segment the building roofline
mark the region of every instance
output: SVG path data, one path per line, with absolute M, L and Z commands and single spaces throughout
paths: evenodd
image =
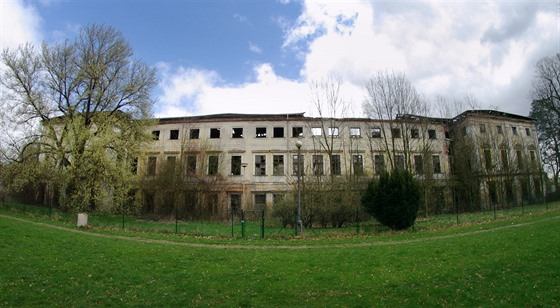
M 529 117 L 513 114 L 495 110 L 486 110 L 480 109 L 482 110 L 467 110 L 453 118 L 452 121 L 455 122 L 460 120 L 468 116 L 473 115 L 481 115 L 496 116 L 507 117 L 520 120 L 530 121 L 532 122 L 536 120 L 534 119 Z
M 300 113 L 295 113 L 273 114 L 251 114 L 229 113 L 202 115 L 195 116 L 175 117 L 155 118 L 160 124 L 167 123 L 177 123 L 193 121 L 205 121 L 232 120 L 252 120 L 293 119 L 295 118 L 300 119 L 306 118 L 304 116 L 304 112 Z
M 194 121 L 216 122 L 223 121 L 256 121 L 279 120 L 293 120 L 312 121 L 322 119 L 319 117 L 304 117 L 305 112 L 299 113 L 260 114 L 225 113 L 204 115 L 177 117 L 154 118 L 160 124 L 183 123 Z M 506 117 L 514 119 L 534 122 L 534 118 L 493 110 L 487 110 L 481 109 L 479 110 L 467 110 L 452 118 L 429 117 L 410 114 L 400 114 L 396 116 L 395 120 L 426 121 L 434 123 L 450 124 L 460 121 L 469 116 L 476 115 L 480 115 Z M 381 122 L 392 121 L 364 117 L 364 118 L 351 117 L 349 118 L 337 118 L 331 120 L 344 121 L 368 121 Z

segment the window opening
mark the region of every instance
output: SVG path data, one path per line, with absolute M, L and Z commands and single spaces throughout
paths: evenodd
M 231 159 L 231 175 L 232 175 L 236 176 L 241 175 L 241 156 L 232 156 Z
M 154 130 L 153 132 L 152 130 L 153 139 L 155 140 L 159 140 L 160 135 L 160 131 L 158 130 Z
M 417 174 L 422 174 L 424 170 L 423 169 L 423 156 L 421 155 L 414 155 L 414 159 L 415 171 Z
M 380 174 L 384 169 L 385 171 L 385 166 L 384 155 L 380 154 L 375 154 L 374 157 L 375 172 L 376 174 Z
M 363 162 L 362 155 L 353 155 L 353 170 L 355 175 L 362 175 L 363 173 Z
M 267 134 L 267 130 L 266 127 L 257 127 L 256 130 L 256 137 L 259 138 L 266 138 Z
M 280 176 L 284 175 L 284 155 L 274 155 L 273 158 L 273 175 L 276 176 Z
M 243 138 L 243 128 L 233 128 L 232 131 L 232 138 Z
M 331 174 L 336 175 L 340 175 L 341 173 L 341 162 L 340 155 L 332 155 L 330 160 L 331 166 Z
M 328 135 L 331 136 L 335 136 L 335 137 L 339 136 L 339 128 L 337 127 L 329 127 L 328 131 Z
M 199 137 L 200 129 L 190 129 L 189 134 L 189 138 L 192 139 L 199 139 Z
M 437 139 L 436 134 L 436 130 L 434 129 L 429 129 L 428 132 L 428 138 L 431 139 Z
M 374 138 L 381 138 L 381 128 L 377 127 L 375 127 L 371 129 L 371 137 Z
M 219 160 L 218 156 L 214 155 L 210 155 L 208 159 L 208 175 L 217 175 L 218 173 L 218 168 Z
M 261 176 L 266 175 L 266 156 L 264 155 L 256 155 L 255 158 L 255 175 L 257 176 Z
M 319 127 L 313 127 L 312 130 L 312 135 L 315 136 L 321 136 L 322 134 L 322 129 Z
M 434 155 L 433 157 L 432 155 L 432 160 L 433 170 L 434 174 L 439 174 L 441 173 L 441 169 L 440 158 L 438 155 Z
M 412 128 L 411 131 L 411 138 L 415 139 L 419 139 L 420 138 L 419 129 L 415 128 Z
M 359 138 L 361 135 L 361 129 L 356 127 L 352 127 L 354 128 L 350 128 L 350 137 L 357 138 Z
M 273 130 L 273 137 L 276 138 L 283 138 L 284 136 L 284 127 L 274 127 Z
M 211 128 L 210 131 L 210 138 L 213 139 L 219 139 L 220 137 L 220 129 L 218 128 Z
M 147 175 L 155 175 L 156 173 L 156 171 L 157 157 L 152 156 L 148 158 Z
M 324 171 L 323 162 L 323 156 L 321 155 L 313 155 L 312 159 L 313 167 L 313 171 L 314 175 L 323 175 Z
M 292 127 L 292 137 L 296 138 L 301 137 L 303 137 L 303 127 Z
M 175 140 L 179 139 L 179 130 L 170 130 L 170 140 Z

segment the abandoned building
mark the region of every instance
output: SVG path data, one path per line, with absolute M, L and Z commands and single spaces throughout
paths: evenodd
M 157 124 L 150 128 L 154 139 L 138 164 L 138 173 L 143 176 L 142 192 L 138 195 L 144 211 L 154 212 L 174 203 L 192 212 L 203 211 L 210 216 L 242 209 L 270 209 L 285 194 L 296 190 L 299 169 L 303 182 L 351 178 L 366 182 L 383 170 L 398 168 L 410 170 L 425 184 L 426 194 L 440 211 L 452 211 L 459 203 L 464 210 L 484 210 L 496 205 L 517 205 L 539 199 L 543 194 L 542 172 L 534 121 L 527 117 L 490 110 L 470 110 L 450 119 L 403 115 L 391 120 L 380 120 L 363 118 L 342 118 L 334 119 L 307 117 L 302 113 L 288 114 L 225 114 L 157 119 Z M 170 188 L 155 190 L 155 181 L 160 181 L 159 187 Z

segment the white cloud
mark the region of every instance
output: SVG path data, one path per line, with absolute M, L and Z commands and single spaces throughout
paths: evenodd
M 158 100 L 159 110 L 156 110 L 156 117 L 172 117 L 199 114 L 234 113 L 282 113 L 305 112 L 307 108 L 307 85 L 278 77 L 270 64 L 262 64 L 255 67 L 254 72 L 254 81 L 239 85 L 222 85 L 218 73 L 209 71 L 188 69 L 180 67 L 172 71 L 168 64 L 159 64 L 160 70 L 163 76 L 160 87 L 164 90 Z
M 553 4 L 536 6 L 531 2 L 508 3 L 487 1 L 473 3 L 465 2 L 440 2 L 428 1 L 424 3 L 353 2 L 348 3 L 307 1 L 304 6 L 304 10 L 295 24 L 285 36 L 285 47 L 298 49 L 306 60 L 300 75 L 305 79 L 316 79 L 331 74 L 341 76 L 344 81 L 353 83 L 358 91 L 364 80 L 379 70 L 396 70 L 405 72 L 418 89 L 430 97 L 440 94 L 453 97 L 461 97 L 465 93 L 471 93 L 480 99 L 482 106 L 497 105 L 501 110 L 526 114 L 530 111 L 527 96 L 518 94 L 529 92 L 532 67 L 538 58 L 558 52 L 559 37 L 558 22 Z
M 20 45 L 29 42 L 36 44 L 40 43 L 42 39 L 40 29 L 41 23 L 41 19 L 35 7 L 32 5 L 23 1 L 13 0 L 15 1 L 0 1 L 0 49 L 9 48 L 15 48 Z
M 529 105 L 527 96 L 531 83 L 533 65 L 541 57 L 558 51 L 558 27 L 554 9 L 543 7 L 525 9 L 531 2 L 507 3 L 487 1 L 473 3 L 467 2 L 433 2 L 399 3 L 361 1 L 345 2 L 326 2 L 308 1 L 303 4 L 303 12 L 291 26 L 285 19 L 276 21 L 285 32 L 284 47 L 300 56 L 304 63 L 298 80 L 293 81 L 282 78 L 275 73 L 271 64 L 255 65 L 253 81 L 238 85 L 221 85 L 216 73 L 178 69 L 161 101 L 182 101 L 192 107 L 188 112 L 197 113 L 244 112 L 250 113 L 301 112 L 314 113 L 309 103 L 309 81 L 337 75 L 342 81 L 343 96 L 353 105 L 352 115 L 361 115 L 360 105 L 364 97 L 364 81 L 380 70 L 393 70 L 405 72 L 417 89 L 429 98 L 444 94 L 450 99 L 463 97 L 467 92 L 478 98 L 482 107 L 496 106 L 504 111 L 528 115 Z M 181 111 L 169 108 L 163 114 L 173 114 Z M 260 47 L 249 44 L 252 52 L 260 52 Z M 183 82 L 194 83 L 188 87 Z
M 249 44 L 249 50 L 254 53 L 256 54 L 260 54 L 262 53 L 262 49 L 257 45 L 251 42 Z

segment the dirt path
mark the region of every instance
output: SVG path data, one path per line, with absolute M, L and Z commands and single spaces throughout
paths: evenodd
M 89 236 L 111 239 L 116 239 L 144 243 L 172 245 L 190 247 L 195 247 L 217 249 L 241 249 L 264 250 L 269 249 L 292 250 L 301 250 L 310 249 L 368 247 L 406 244 L 445 239 L 456 238 L 508 229 L 521 227 L 547 221 L 559 219 L 559 216 L 523 223 L 515 224 L 488 229 L 472 231 L 456 234 L 444 235 L 421 238 L 405 240 L 398 240 L 382 242 L 372 242 L 352 243 L 336 244 L 314 245 L 259 245 L 217 244 L 201 243 L 183 242 L 145 238 L 131 237 L 120 235 L 96 233 L 76 228 L 52 225 L 47 223 L 36 222 L 20 218 L 13 217 L 0 214 L 0 218 L 9 219 L 44 227 Z

